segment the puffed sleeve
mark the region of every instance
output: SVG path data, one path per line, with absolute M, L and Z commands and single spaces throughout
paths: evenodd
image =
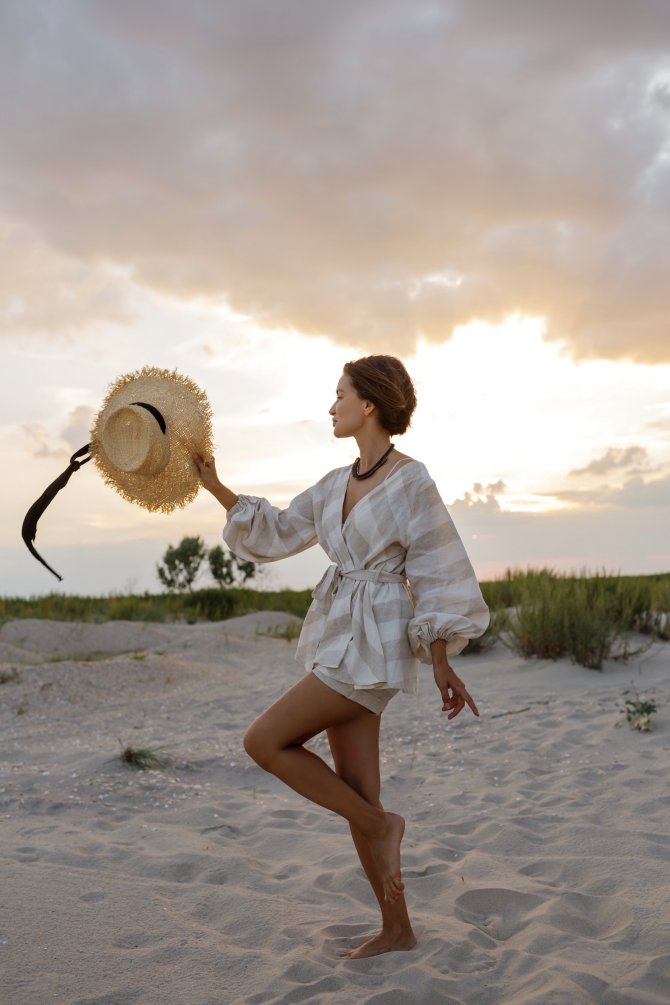
M 294 555 L 317 543 L 313 506 L 313 489 L 309 489 L 295 497 L 286 509 L 281 510 L 269 503 L 267 499 L 252 496 L 240 495 L 234 506 L 228 511 L 227 522 L 223 532 L 223 538 L 233 553 L 242 559 L 258 562 L 270 562 Z
M 457 531 L 435 484 L 427 474 L 412 486 L 407 538 L 406 573 L 411 587 L 415 608 L 408 629 L 410 646 L 416 658 L 427 664 L 432 664 L 430 644 L 438 639 L 446 639 L 448 655 L 456 655 L 467 646 L 469 639 L 481 636 L 489 624 L 489 614 L 472 567 Z

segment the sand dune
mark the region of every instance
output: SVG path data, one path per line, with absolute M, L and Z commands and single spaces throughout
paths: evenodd
M 322 1003 L 326 1005 L 656 1005 L 670 1001 L 670 794 L 668 790 L 670 646 L 659 646 L 599 673 L 561 663 L 522 662 L 502 648 L 458 661 L 483 714 L 446 723 L 427 675 L 418 700 L 402 695 L 392 701 L 383 721 L 384 802 L 408 816 L 403 862 L 408 899 L 419 942 L 415 950 L 361 961 L 341 960 L 337 951 L 366 939 L 378 920 L 344 822 L 293 794 L 246 759 L 240 743 L 246 724 L 298 677 L 293 644 L 267 634 L 283 628 L 290 617 L 266 613 L 209 625 L 8 623 L 0 630 L 1 840 L 0 1000 L 8 1005 L 189 1005 Z M 631 682 L 658 701 L 653 733 L 629 730 L 619 709 Z M 171 757 L 166 771 L 138 772 L 119 763 L 121 744 L 160 747 Z

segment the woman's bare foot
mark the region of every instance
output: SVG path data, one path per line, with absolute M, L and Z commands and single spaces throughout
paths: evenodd
M 382 836 L 374 838 L 368 837 L 368 843 L 378 869 L 383 884 L 384 898 L 388 903 L 393 903 L 404 890 L 404 885 L 401 878 L 400 855 L 400 845 L 405 831 L 405 820 L 396 813 L 385 813 L 387 827 L 386 831 Z
M 417 941 L 412 929 L 398 928 L 400 929 L 384 929 L 375 936 L 355 949 L 342 950 L 339 955 L 350 959 L 362 959 L 394 951 L 408 951 L 415 947 Z

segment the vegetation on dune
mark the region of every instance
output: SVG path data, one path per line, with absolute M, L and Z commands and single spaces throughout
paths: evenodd
M 297 591 L 291 590 L 261 591 L 245 587 L 234 587 L 227 589 L 213 587 L 183 593 L 112 595 L 105 597 L 91 597 L 69 596 L 55 593 L 35 598 L 0 598 L 0 620 L 31 618 L 67 621 L 100 622 L 117 620 L 195 623 L 199 621 L 218 621 L 263 610 L 289 613 L 303 618 L 312 600 L 312 590 Z
M 641 732 L 650 732 L 652 728 L 650 716 L 657 711 L 657 706 L 655 701 L 644 696 L 640 696 L 636 695 L 635 698 L 626 700 L 624 708 L 629 726 Z
M 514 651 L 525 657 L 533 656 L 553 660 L 566 657 L 575 663 L 594 669 L 601 669 L 606 658 L 625 658 L 631 654 L 632 636 L 646 635 L 651 639 L 670 640 L 670 575 L 642 576 L 610 576 L 603 573 L 559 574 L 547 569 L 538 571 L 508 572 L 502 579 L 483 585 L 484 595 L 494 615 L 493 628 Z
M 122 764 L 132 767 L 138 770 L 160 770 L 169 766 L 169 759 L 159 751 L 154 748 L 148 747 L 135 747 L 128 745 L 124 747 L 122 743 L 123 748 L 119 758 Z
M 500 579 L 482 584 L 483 594 L 491 610 L 491 626 L 482 638 L 472 641 L 464 653 L 483 653 L 499 639 L 522 656 L 556 660 L 565 657 L 585 667 L 601 669 L 605 658 L 627 658 L 640 643 L 640 638 L 670 640 L 670 574 L 643 576 L 613 576 L 602 574 L 565 575 L 546 570 L 509 571 Z M 99 597 L 65 596 L 57 593 L 30 599 L 0 598 L 0 619 L 33 618 L 95 622 L 119 620 L 177 622 L 217 621 L 259 611 L 280 611 L 304 617 L 311 601 L 311 590 L 262 591 L 242 586 L 224 586 L 153 594 Z M 239 570 L 225 565 L 225 556 L 216 554 L 215 563 L 223 582 Z M 293 626 L 277 633 L 284 637 L 294 634 Z

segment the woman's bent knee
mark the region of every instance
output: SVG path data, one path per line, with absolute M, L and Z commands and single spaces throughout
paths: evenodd
M 260 767 L 270 772 L 276 749 L 272 744 L 267 736 L 263 734 L 263 730 L 258 728 L 254 722 L 246 732 L 243 739 L 243 745 L 246 752 L 256 763 Z

